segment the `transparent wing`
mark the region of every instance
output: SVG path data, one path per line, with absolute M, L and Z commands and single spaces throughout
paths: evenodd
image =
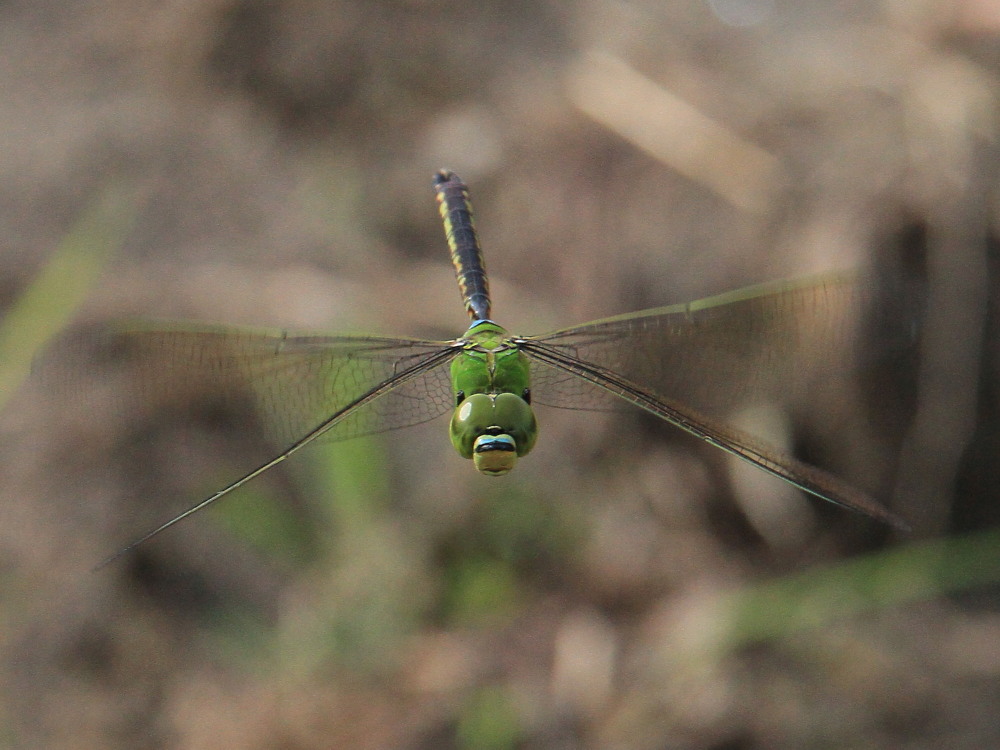
M 73 333 L 56 345 L 40 364 L 41 376 L 73 394 L 84 373 L 103 372 L 114 379 L 114 402 L 121 408 L 176 409 L 183 405 L 220 410 L 253 408 L 259 416 L 261 429 L 279 446 L 291 443 L 380 384 L 452 349 L 450 342 L 358 336 L 301 335 L 280 331 L 262 331 L 191 325 L 192 324 L 120 323 Z M 448 367 L 433 366 L 350 412 L 317 439 L 338 440 L 421 423 L 447 412 L 452 402 Z
M 917 325 L 917 302 L 851 272 L 759 285 L 694 302 L 652 309 L 605 319 L 526 339 L 525 352 L 538 345 L 576 360 L 586 361 L 619 374 L 644 390 L 668 397 L 707 414 L 722 415 L 736 408 L 762 402 L 783 402 L 805 395 L 816 377 L 826 379 L 845 376 L 886 351 L 898 351 L 913 344 Z M 559 368 L 534 368 L 531 393 L 539 403 L 568 408 L 607 408 L 608 400 L 587 383 Z
M 806 394 L 817 375 L 825 379 L 848 374 L 884 347 L 899 349 L 912 342 L 918 327 L 910 304 L 853 274 L 837 274 L 801 281 L 762 285 L 690 303 L 654 309 L 601 320 L 546 335 L 523 339 L 522 348 L 533 360 L 532 394 L 538 403 L 575 408 L 605 408 L 608 394 L 637 406 L 821 498 L 905 528 L 905 522 L 872 497 L 823 470 L 788 455 L 726 422 L 726 415 L 736 408 L 763 402 L 781 402 Z M 873 317 L 877 341 L 861 334 L 861 319 Z
M 124 413 L 137 409 L 172 410 L 203 415 L 231 409 L 245 416 L 247 405 L 256 408 L 261 427 L 285 448 L 212 494 L 155 527 L 102 562 L 100 567 L 241 487 L 317 439 L 341 439 L 416 424 L 442 414 L 451 404 L 448 367 L 444 367 L 460 350 L 450 342 L 356 336 L 305 335 L 184 325 L 122 324 L 81 332 L 63 339 L 39 363 L 39 377 L 67 389 L 71 398 L 86 389 L 80 376 L 96 370 L 108 378 L 113 403 Z

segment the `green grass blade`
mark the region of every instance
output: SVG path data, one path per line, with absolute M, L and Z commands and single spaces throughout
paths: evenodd
M 995 529 L 961 537 L 926 541 L 847 561 L 833 567 L 807 571 L 725 596 L 720 608 L 725 626 L 718 643 L 724 650 L 732 650 L 755 643 L 785 637 L 800 631 L 856 615 L 948 595 L 1000 581 L 1000 531 Z
M 119 183 L 105 189 L 84 212 L 63 239 L 38 276 L 13 305 L 0 323 L 0 410 L 29 374 L 33 357 L 55 334 L 65 326 L 87 295 L 113 254 L 119 249 L 134 220 L 137 205 Z

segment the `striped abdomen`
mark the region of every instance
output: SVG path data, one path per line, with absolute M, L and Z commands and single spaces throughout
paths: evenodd
M 447 240 L 464 304 L 473 320 L 489 320 L 491 306 L 488 283 L 481 250 L 475 230 L 467 187 L 455 173 L 443 170 L 435 175 L 434 181 L 440 213 L 443 221 Z

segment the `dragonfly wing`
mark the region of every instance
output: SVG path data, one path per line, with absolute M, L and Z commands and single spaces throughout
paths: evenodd
M 822 469 L 807 464 L 728 424 L 724 417 L 735 409 L 756 403 L 783 402 L 807 392 L 816 375 L 824 379 L 848 374 L 869 357 L 870 341 L 861 336 L 861 320 L 875 311 L 880 342 L 898 350 L 914 340 L 917 320 L 881 294 L 854 274 L 838 274 L 802 281 L 759 286 L 692 303 L 619 316 L 523 340 L 522 349 L 534 359 L 532 393 L 538 403 L 581 408 L 603 408 L 608 395 L 630 402 L 814 495 L 906 529 L 906 523 L 878 501 Z
M 262 331 L 181 324 L 124 323 L 76 332 L 64 339 L 41 361 L 41 376 L 71 391 L 79 386 L 79 375 L 97 368 L 115 378 L 115 402 L 119 409 L 178 409 L 185 404 L 218 412 L 256 410 L 262 431 L 279 445 L 290 444 L 379 384 L 392 379 L 395 374 L 409 370 L 451 348 L 450 342 L 357 336 L 302 335 L 279 331 Z M 448 368 L 437 365 L 423 372 L 347 414 L 318 439 L 339 440 L 421 423 L 448 411 L 452 401 Z
M 870 351 L 900 350 L 914 343 L 916 316 L 856 274 L 840 273 L 801 280 L 761 285 L 690 303 L 658 308 L 605 319 L 526 340 L 525 351 L 531 354 L 532 346 L 541 345 L 574 359 L 592 363 L 620 375 L 642 388 L 707 413 L 721 415 L 753 403 L 784 402 L 807 393 L 817 377 L 827 380 L 848 375 L 872 357 Z M 605 408 L 608 401 L 590 386 L 557 369 L 538 368 L 533 373 L 532 393 L 539 403 L 570 408 Z M 864 336 L 862 322 L 874 317 L 877 340 Z
M 120 324 L 79 332 L 60 340 L 38 364 L 40 379 L 61 387 L 72 397 L 85 399 L 82 374 L 100 372 L 121 417 L 129 417 L 134 409 L 177 411 L 188 417 L 233 413 L 245 421 L 248 407 L 256 409 L 263 429 L 284 448 L 224 487 L 158 525 L 99 564 L 104 565 L 246 484 L 317 439 L 342 439 L 426 421 L 449 409 L 451 398 L 447 364 L 460 350 L 451 342 L 354 336 L 296 335 L 287 333 L 215 328 L 185 324 L 166 325 Z

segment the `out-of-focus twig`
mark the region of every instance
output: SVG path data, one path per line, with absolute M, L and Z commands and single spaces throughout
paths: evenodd
M 569 96 L 576 107 L 602 125 L 687 177 L 705 186 L 739 209 L 756 213 L 766 211 L 777 185 L 782 181 L 782 169 L 777 158 L 765 150 L 751 143 L 657 83 L 641 75 L 618 58 L 605 54 L 594 53 L 583 57 L 570 70 L 566 83 Z

